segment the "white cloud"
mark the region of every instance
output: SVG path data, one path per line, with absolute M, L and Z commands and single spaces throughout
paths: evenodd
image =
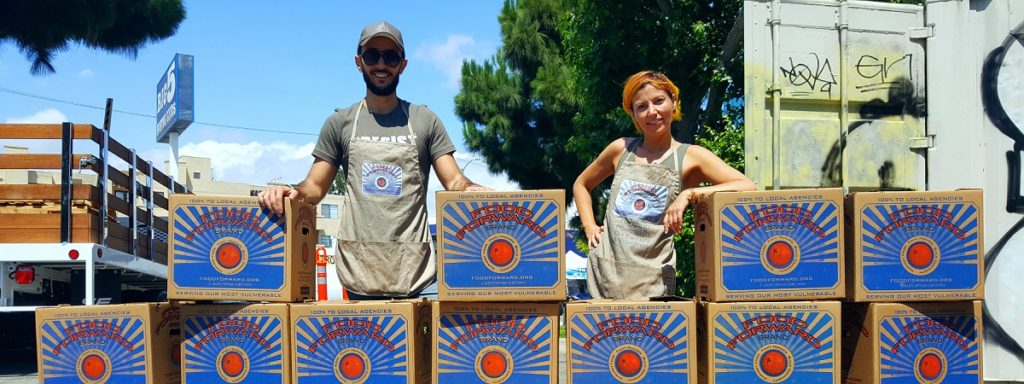
M 85 69 L 81 71 L 80 71 L 78 75 L 79 78 L 90 78 L 94 76 L 94 72 L 90 69 Z
M 4 146 L 21 146 L 29 148 L 29 154 L 60 154 L 60 140 L 4 139 L 0 139 L 0 153 Z M 50 108 L 39 111 L 32 115 L 20 117 L 9 117 L 4 119 L 4 124 L 53 124 L 62 123 L 68 121 L 68 117 L 55 109 Z M 79 145 L 77 141 L 75 145 Z
M 439 70 L 446 75 L 448 85 L 453 88 L 457 87 L 461 77 L 461 69 L 463 61 L 470 58 L 475 58 L 476 54 L 472 50 L 481 48 L 472 37 L 458 34 L 449 34 L 445 42 L 430 42 L 416 50 L 413 57 L 429 62 Z
M 68 121 L 68 117 L 55 108 L 49 108 L 38 111 L 32 115 L 21 117 L 10 117 L 5 120 L 5 123 L 12 124 L 39 124 L 60 123 Z
M 215 179 L 219 181 L 248 183 L 255 185 L 261 185 L 271 181 L 294 183 L 300 182 L 305 176 L 312 162 L 311 155 L 314 143 L 310 142 L 302 145 L 282 142 L 263 143 L 259 142 L 239 143 L 226 143 L 208 140 L 195 143 L 187 143 L 179 149 L 180 156 L 190 156 L 210 158 Z M 162 155 L 156 153 L 152 155 L 159 156 L 161 165 L 169 156 L 165 150 Z

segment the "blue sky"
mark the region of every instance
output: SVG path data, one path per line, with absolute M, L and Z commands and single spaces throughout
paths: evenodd
M 55 56 L 56 75 L 31 76 L 30 63 L 12 44 L 0 45 L 0 123 L 74 121 L 102 126 L 103 110 L 24 96 L 18 92 L 102 108 L 107 97 L 113 98 L 115 110 L 155 116 L 156 85 L 175 53 L 193 54 L 195 61 L 195 121 L 180 137 L 181 155 L 211 157 L 216 180 L 264 184 L 270 181 L 300 182 L 312 161 L 310 153 L 322 123 L 335 107 L 347 107 L 365 95 L 365 88 L 352 60 L 360 31 L 366 24 L 385 19 L 402 30 L 409 62 L 398 89 L 399 97 L 428 106 L 441 118 L 458 150 L 455 157 L 471 179 L 500 190 L 518 189 L 501 175 L 490 175 L 480 161 L 474 161 L 464 145 L 461 122 L 453 112 L 462 60 L 491 58 L 502 42 L 497 17 L 503 2 L 494 0 L 358 2 L 344 1 L 191 1 L 185 1 L 187 16 L 173 37 L 143 47 L 135 60 L 118 55 L 76 46 Z M 169 157 L 167 145 L 155 142 L 155 118 L 115 112 L 112 121 L 112 137 L 160 165 Z M 289 135 L 210 126 L 206 123 L 295 132 Z M 27 143 L 32 153 L 56 153 L 57 144 Z M 431 197 L 440 184 L 431 176 Z

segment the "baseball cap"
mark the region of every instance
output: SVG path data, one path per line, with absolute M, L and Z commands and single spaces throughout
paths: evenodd
M 396 27 L 385 21 L 380 21 L 366 26 L 362 31 L 359 42 L 359 47 L 363 47 L 368 41 L 374 37 L 385 37 L 390 39 L 396 43 L 400 51 L 404 52 L 404 46 L 401 32 Z

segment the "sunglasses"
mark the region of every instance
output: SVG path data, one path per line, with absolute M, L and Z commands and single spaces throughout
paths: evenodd
M 375 49 L 367 49 L 360 55 L 364 64 L 371 66 L 375 65 L 382 59 L 384 60 L 385 64 L 391 67 L 395 67 L 399 65 L 403 59 L 403 58 L 399 52 L 395 50 L 387 50 L 382 52 Z

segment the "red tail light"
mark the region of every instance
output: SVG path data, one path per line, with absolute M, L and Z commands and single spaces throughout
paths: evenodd
M 79 251 L 73 249 L 68 252 L 68 257 L 72 260 L 77 260 L 79 257 Z
M 28 264 L 20 264 L 16 266 L 14 273 L 14 279 L 17 283 L 22 285 L 29 284 L 33 282 L 35 278 L 35 274 L 34 267 Z

